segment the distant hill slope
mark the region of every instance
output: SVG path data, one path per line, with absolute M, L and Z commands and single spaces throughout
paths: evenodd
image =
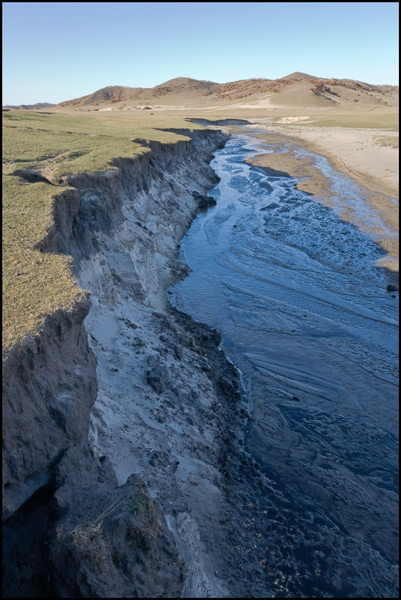
M 209 81 L 205 81 L 182 77 L 177 77 L 148 90 L 149 94 L 153 96 L 156 96 L 160 94 L 173 93 L 183 93 L 194 92 L 197 94 L 212 91 L 218 88 L 220 84 Z
M 374 106 L 385 105 L 395 105 L 398 101 L 398 86 L 374 85 L 354 80 L 317 77 L 299 72 L 295 72 L 275 80 L 257 78 L 230 82 L 221 84 L 209 81 L 204 81 L 183 77 L 172 79 L 152 88 L 135 88 L 120 86 L 109 86 L 83 97 L 63 102 L 57 106 L 69 108 L 103 110 L 114 107 L 119 110 L 141 108 L 152 106 L 202 106 L 224 104 L 233 104 L 262 103 L 267 100 L 271 106 L 282 106 L 327 107 L 337 105 L 350 105 L 358 103 Z
M 278 81 L 285 80 L 292 80 L 297 81 L 307 79 L 314 79 L 315 77 L 311 75 L 305 73 L 299 72 L 293 72 L 293 73 L 278 79 Z
M 48 103 L 38 103 L 34 104 L 28 105 L 21 104 L 23 105 L 5 105 L 4 108 L 10 108 L 16 110 L 41 110 L 46 108 L 50 108 L 56 106 L 56 104 Z
M 60 107 L 97 106 L 107 104 L 115 104 L 126 101 L 134 101 L 140 103 L 159 100 L 167 100 L 170 105 L 172 99 L 180 103 L 183 98 L 197 101 L 196 100 L 214 91 L 220 84 L 183 77 L 179 77 L 165 82 L 152 88 L 137 88 L 118 86 L 110 86 L 97 91 L 92 94 L 76 99 L 59 103 Z

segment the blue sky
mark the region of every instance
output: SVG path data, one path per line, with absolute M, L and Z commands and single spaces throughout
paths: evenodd
M 214 81 L 220 83 L 256 77 L 275 79 L 296 71 L 324 77 L 351 78 L 370 83 L 398 85 L 398 2 L 143 2 L 53 2 L 3 2 L 3 105 L 42 102 L 56 103 L 88 94 L 108 85 L 123 85 L 133 87 L 151 87 L 173 78 L 182 76 Z

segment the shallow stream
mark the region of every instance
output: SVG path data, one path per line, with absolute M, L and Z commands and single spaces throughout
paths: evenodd
M 307 542 L 302 551 L 312 559 L 322 556 L 322 568 L 315 568 L 315 586 L 330 597 L 332 589 L 323 569 L 333 552 L 344 562 L 343 589 L 353 595 L 352 581 L 357 570 L 372 564 L 372 579 L 383 577 L 383 590 L 388 590 L 389 576 L 397 562 L 398 457 L 398 292 L 387 291 L 388 277 L 385 270 L 375 265 L 384 253 L 367 232 L 385 228 L 378 216 L 364 200 L 364 191 L 350 179 L 331 168 L 326 159 L 299 148 L 298 155 L 310 157 L 330 182 L 333 208 L 329 208 L 296 188 L 297 179 L 274 174 L 245 162 L 250 157 L 273 150 L 250 133 L 234 134 L 224 148 L 216 152 L 212 165 L 221 181 L 210 193 L 218 204 L 197 217 L 181 244 L 181 260 L 191 268 L 191 274 L 169 291 L 173 304 L 193 318 L 221 330 L 224 350 L 242 373 L 251 416 L 245 438 L 246 448 L 259 463 L 261 471 L 292 505 L 275 506 L 274 514 L 279 543 L 290 546 L 301 530 Z M 358 227 L 342 220 L 340 216 L 345 207 L 352 211 Z M 377 594 L 366 581 L 366 595 Z M 272 522 L 272 545 L 275 538 L 275 526 Z

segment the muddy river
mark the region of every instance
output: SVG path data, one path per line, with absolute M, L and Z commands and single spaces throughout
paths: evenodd
M 173 304 L 193 318 L 221 330 L 225 352 L 241 371 L 251 417 L 245 438 L 246 449 L 258 462 L 261 470 L 286 502 L 266 500 L 266 510 L 272 510 L 271 545 L 280 545 L 281 569 L 301 532 L 306 542 L 296 547 L 303 560 L 314 562 L 313 586 L 324 596 L 332 596 L 337 583 L 330 579 L 330 559 L 344 565 L 335 575 L 342 578 L 342 590 L 352 596 L 356 593 L 352 583 L 359 571 L 370 569 L 363 592 L 369 597 L 396 597 L 397 591 L 391 582 L 396 580 L 398 515 L 398 291 L 388 291 L 388 273 L 375 265 L 384 253 L 367 231 L 386 230 L 376 214 L 363 199 L 365 193 L 352 180 L 331 168 L 326 159 L 298 148 L 300 155 L 309 157 L 331 183 L 331 209 L 296 188 L 297 180 L 247 163 L 248 158 L 274 150 L 248 132 L 233 135 L 224 148 L 216 152 L 212 165 L 221 181 L 210 193 L 217 205 L 197 217 L 181 244 L 181 260 L 192 268 L 189 276 L 169 291 Z M 340 219 L 345 206 L 353 211 L 358 227 Z

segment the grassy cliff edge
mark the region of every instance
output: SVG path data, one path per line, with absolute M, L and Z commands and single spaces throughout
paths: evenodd
M 150 151 L 140 140 L 158 141 L 172 144 L 187 137 L 162 129 L 168 127 L 192 129 L 202 129 L 200 125 L 190 124 L 183 118 L 157 118 L 151 122 L 148 115 L 135 116 L 124 114 L 111 115 L 97 114 L 47 114 L 28 111 L 3 111 L 3 320 L 3 349 L 8 350 L 39 329 L 46 316 L 59 309 L 69 310 L 82 299 L 84 292 L 78 285 L 71 273 L 71 258 L 57 254 L 39 252 L 38 245 L 52 227 L 54 204 L 61 192 L 74 189 L 69 185 L 71 177 L 83 173 L 89 174 L 112 171 L 116 169 L 112 164 L 113 159 L 134 157 Z

